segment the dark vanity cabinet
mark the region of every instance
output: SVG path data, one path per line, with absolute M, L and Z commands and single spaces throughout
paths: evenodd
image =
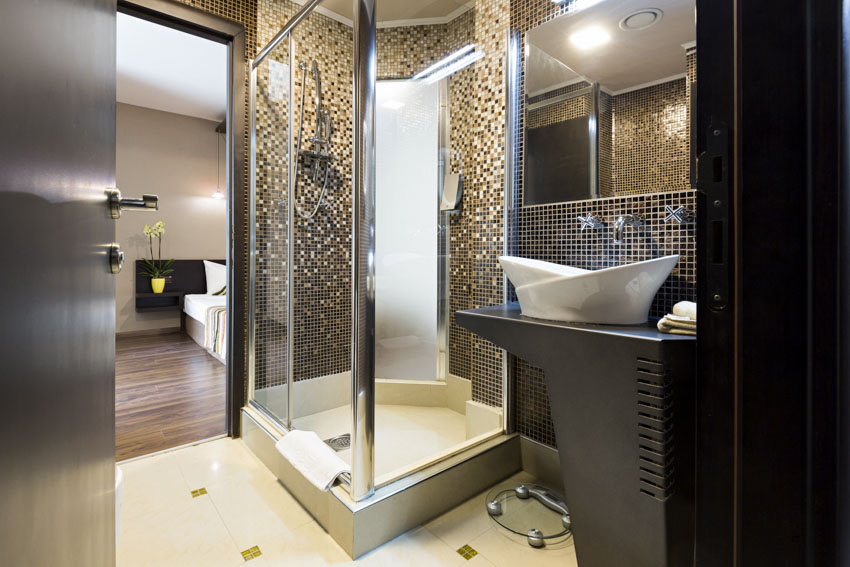
M 693 564 L 694 502 L 695 407 L 694 390 L 695 338 L 662 334 L 651 326 L 608 326 L 550 322 L 522 316 L 518 303 L 457 312 L 456 323 L 544 370 L 558 446 L 566 500 L 570 509 L 576 553 L 580 567 L 683 567 Z

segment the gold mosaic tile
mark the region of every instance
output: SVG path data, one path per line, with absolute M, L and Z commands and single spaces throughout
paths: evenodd
M 477 551 L 467 544 L 457 550 L 457 553 L 461 555 L 464 559 L 469 560 L 476 556 L 478 553 Z
M 241 552 L 244 561 L 248 561 L 252 560 L 261 556 L 262 554 L 258 546 L 255 546 Z
M 192 490 L 191 493 L 192 497 L 195 498 L 199 496 L 208 494 L 206 488 L 199 488 L 201 489 Z

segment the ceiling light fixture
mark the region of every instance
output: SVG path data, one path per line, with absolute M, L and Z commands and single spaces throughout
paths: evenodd
M 552 0 L 552 2 L 561 6 L 569 5 L 569 11 L 571 14 L 588 8 L 593 6 L 605 0 L 574 0 L 571 2 L 568 0 Z
M 435 73 L 425 78 L 424 81 L 427 84 L 432 84 L 470 65 L 483 57 L 483 53 L 477 52 L 472 52 L 453 63 L 439 70 Z
M 413 80 L 418 80 L 424 78 L 433 72 L 468 53 L 474 50 L 476 44 L 469 44 L 445 57 L 417 74 L 413 76 Z
M 605 30 L 598 26 L 592 26 L 580 30 L 570 35 L 569 40 L 575 47 L 581 50 L 587 50 L 607 43 L 610 39 L 610 35 Z
M 663 14 L 662 10 L 655 8 L 644 8 L 631 13 L 618 22 L 621 30 L 628 31 L 636 31 L 646 29 L 661 21 Z

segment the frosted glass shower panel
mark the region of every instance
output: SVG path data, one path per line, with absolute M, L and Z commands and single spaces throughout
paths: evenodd
M 438 176 L 438 133 L 439 85 L 410 81 L 378 81 L 377 89 L 376 146 L 377 150 L 376 189 L 376 379 L 437 380 L 438 205 L 437 200 Z

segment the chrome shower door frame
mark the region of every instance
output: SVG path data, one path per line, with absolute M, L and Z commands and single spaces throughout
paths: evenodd
M 354 0 L 353 63 L 354 106 L 353 123 L 352 252 L 352 320 L 351 353 L 352 377 L 351 496 L 357 502 L 374 494 L 375 351 L 375 222 L 376 170 L 375 125 L 377 70 L 376 37 L 376 0 Z
M 374 493 L 374 457 L 375 365 L 374 342 L 375 316 L 374 258 L 375 248 L 375 123 L 376 55 L 376 0 L 354 0 L 353 61 L 354 107 L 352 275 L 352 331 L 351 354 L 352 390 L 352 451 L 349 487 L 352 498 L 358 501 L 367 498 Z M 249 400 L 253 407 L 278 423 L 287 431 L 292 430 L 294 324 L 293 263 L 294 253 L 293 222 L 294 218 L 292 139 L 293 108 L 291 99 L 294 79 L 290 72 L 287 144 L 290 157 L 287 184 L 287 385 L 288 412 L 284 424 L 254 400 L 256 371 L 256 159 L 257 152 L 256 121 L 257 69 L 270 53 L 284 41 L 289 41 L 290 70 L 295 60 L 291 33 L 323 0 L 311 0 L 305 4 L 257 55 L 250 67 L 251 158 L 250 181 L 251 187 L 249 276 L 250 280 L 249 347 Z

